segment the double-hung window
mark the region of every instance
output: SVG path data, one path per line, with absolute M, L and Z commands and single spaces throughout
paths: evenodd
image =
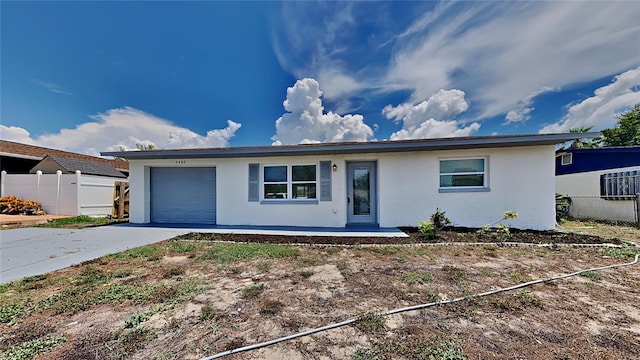
M 317 174 L 316 165 L 265 165 L 263 168 L 263 175 L 264 199 L 316 199 L 317 190 Z
M 488 179 L 486 165 L 488 159 L 482 158 L 448 159 L 441 159 L 439 162 L 439 189 L 444 192 L 451 191 L 462 191 L 466 190 L 475 191 L 488 191 Z

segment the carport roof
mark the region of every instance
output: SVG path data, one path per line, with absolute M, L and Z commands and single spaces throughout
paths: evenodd
M 209 158 L 231 158 L 281 156 L 326 155 L 343 154 L 354 154 L 400 152 L 446 150 L 530 146 L 553 145 L 581 138 L 596 137 L 600 135 L 597 131 L 590 133 L 571 133 L 488 136 L 446 138 L 395 141 L 357 142 L 329 143 L 270 146 L 236 147 L 185 149 L 113 152 L 102 152 L 101 155 L 133 159 Z

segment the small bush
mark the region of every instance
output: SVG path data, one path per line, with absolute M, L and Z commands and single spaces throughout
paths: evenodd
M 451 220 L 447 217 L 446 216 L 446 212 L 441 210 L 438 208 L 436 208 L 436 211 L 430 215 L 430 221 L 433 225 L 435 227 L 436 231 L 440 231 L 441 230 L 447 226 L 451 225 Z
M 429 221 L 420 221 L 418 224 L 418 229 L 421 234 L 426 236 L 431 239 L 435 238 L 436 232 L 435 227 L 433 223 Z

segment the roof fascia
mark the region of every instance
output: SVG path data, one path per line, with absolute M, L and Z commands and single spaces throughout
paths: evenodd
M 102 152 L 101 155 L 127 158 L 132 160 L 139 159 L 203 158 L 225 158 L 258 157 L 352 154 L 379 153 L 449 150 L 513 147 L 547 145 L 553 145 L 580 138 L 600 136 L 596 131 L 592 133 L 586 133 L 542 134 L 495 137 L 479 137 L 432 139 L 421 141 L 393 141 L 350 143 L 327 143 L 315 145 L 272 146 L 202 149 L 161 150 L 117 152 Z

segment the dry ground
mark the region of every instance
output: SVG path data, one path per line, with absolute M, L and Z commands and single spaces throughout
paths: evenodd
M 228 359 L 640 359 L 640 264 L 596 272 L 500 294 L 386 317 L 377 317 L 376 312 L 463 296 L 598 266 L 629 262 L 638 248 L 609 249 L 554 246 L 546 248 L 485 245 L 366 245 L 356 246 L 274 245 L 219 243 L 214 240 L 266 241 L 256 236 L 193 235 L 117 254 L 43 276 L 33 277 L 0 286 L 0 359 L 29 358 L 38 351 L 37 359 L 195 359 L 243 346 L 265 341 L 360 316 L 357 326 L 343 327 L 245 353 L 230 355 Z M 552 234 L 534 234 L 538 242 L 554 242 Z M 572 242 L 593 242 L 593 238 L 576 236 Z M 468 235 L 451 235 L 454 240 Z M 414 243 L 425 240 L 414 236 Z

